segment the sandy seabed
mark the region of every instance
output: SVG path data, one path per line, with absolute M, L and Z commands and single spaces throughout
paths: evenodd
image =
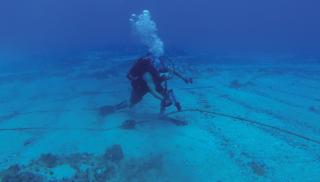
M 173 58 L 179 68 L 195 79 L 193 85 L 186 85 L 178 79 L 170 80 L 169 87 L 173 88 L 185 111 L 177 113 L 173 107 L 168 109 L 169 117 L 177 121 L 187 122 L 187 125 L 177 125 L 170 120 L 158 118 L 159 102 L 149 95 L 132 110 L 118 112 L 102 117 L 97 110 L 100 106 L 115 104 L 127 98 L 130 93 L 130 86 L 125 76 L 135 56 L 125 55 L 109 56 L 97 54 L 91 54 L 80 59 L 53 65 L 48 64 L 40 68 L 8 72 L 0 74 L 0 181 L 7 182 L 22 181 L 81 181 L 178 182 L 183 181 L 198 182 L 263 181 L 316 182 L 320 180 L 320 64 L 312 61 L 305 64 L 298 64 L 296 58 L 265 58 L 259 61 L 240 61 L 246 58 L 224 57 L 182 56 Z M 123 125 L 127 120 L 135 120 L 134 124 Z

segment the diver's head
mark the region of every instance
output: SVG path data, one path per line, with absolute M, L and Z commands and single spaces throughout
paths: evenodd
M 151 61 L 154 67 L 160 72 L 166 72 L 167 69 L 166 62 L 164 58 L 164 56 L 156 56 L 150 52 L 148 52 L 145 57 L 149 58 Z

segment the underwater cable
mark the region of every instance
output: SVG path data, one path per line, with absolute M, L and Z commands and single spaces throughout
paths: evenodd
M 234 120 L 245 122 L 254 125 L 266 128 L 268 128 L 281 133 L 296 137 L 313 143 L 320 145 L 320 141 L 311 138 L 291 131 L 281 128 L 267 124 L 257 121 L 229 114 L 212 111 L 205 110 L 199 109 L 185 109 L 181 111 L 175 111 L 165 114 L 166 117 L 172 115 L 183 112 L 196 112 L 210 114 L 227 118 L 236 119 Z M 119 126 L 107 128 L 71 128 L 55 127 L 51 128 L 45 127 L 28 127 L 6 128 L 0 128 L 0 132 L 3 131 L 20 131 L 41 130 L 46 130 L 67 131 L 85 131 L 100 132 L 104 132 L 116 129 L 129 129 L 125 127 L 127 123 L 124 122 Z M 135 126 L 136 125 L 144 123 L 150 122 L 153 120 L 147 120 L 143 121 L 135 122 Z M 96 109 L 85 109 L 89 111 L 93 111 Z M 18 113 L 21 114 L 30 114 L 28 113 Z M 68 111 L 72 111 L 70 110 L 65 110 Z
M 304 136 L 291 131 L 274 126 L 270 125 L 260 122 L 253 120 L 248 119 L 237 116 L 232 115 L 223 113 L 216 112 L 214 111 L 210 111 L 198 109 L 186 109 L 181 111 L 182 112 L 197 112 L 215 115 L 227 118 L 235 119 L 236 120 L 246 122 L 255 125 L 274 130 L 285 134 L 297 137 L 304 140 L 315 143 L 320 145 L 320 141 Z M 172 115 L 177 113 L 180 111 L 176 111 L 168 113 L 167 112 L 166 116 Z
M 45 130 L 62 131 L 86 131 L 99 132 L 103 132 L 118 129 L 134 129 L 136 125 L 148 122 L 151 122 L 151 120 L 149 120 L 141 121 L 137 122 L 133 120 L 125 120 L 121 125 L 113 127 L 105 128 L 92 128 L 86 127 L 82 128 L 62 127 L 25 127 L 7 128 L 0 128 L 0 132 L 3 131 L 24 131 L 41 130 Z

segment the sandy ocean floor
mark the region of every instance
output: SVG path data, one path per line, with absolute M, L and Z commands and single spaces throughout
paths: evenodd
M 81 181 L 178 182 L 182 181 L 199 182 L 262 181 L 315 182 L 320 181 L 320 65 L 314 61 L 307 60 L 307 64 L 300 64 L 298 58 L 272 58 L 251 59 L 227 57 L 183 56 L 173 58 L 180 69 L 194 78 L 194 84 L 188 85 L 177 79 L 170 80 L 169 86 L 173 88 L 184 109 L 182 113 L 176 113 L 174 108 L 168 109 L 169 117 L 176 120 L 188 122 L 184 127 L 157 117 L 159 110 L 159 102 L 149 95 L 131 111 L 124 111 L 101 117 L 97 111 L 97 107 L 114 104 L 127 98 L 130 93 L 129 83 L 125 77 L 126 73 L 136 56 L 121 55 L 111 56 L 96 54 L 81 57 L 54 64 L 49 63 L 32 68 L 4 72 L 0 76 L 0 181 Z M 126 128 L 122 125 L 125 120 L 134 120 L 138 123 L 134 128 Z

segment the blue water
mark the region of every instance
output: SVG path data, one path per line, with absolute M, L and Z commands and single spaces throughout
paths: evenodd
M 319 36 L 320 24 L 318 20 L 320 15 L 318 8 L 320 4 L 315 0 L 298 1 L 286 0 L 256 1 L 252 0 L 238 1 L 233 0 L 213 2 L 209 0 L 191 1 L 176 0 L 172 1 L 155 1 L 141 0 L 137 1 L 115 0 L 104 1 L 100 0 L 91 1 L 87 0 L 55 1 L 45 0 L 47 1 L 36 0 L 31 2 L 7 1 L 2 1 L 0 15 L 1 28 L 0 33 L 1 47 L 6 47 L 26 49 L 31 49 L 36 52 L 60 50 L 67 51 L 118 47 L 129 47 L 139 45 L 130 33 L 129 16 L 133 13 L 137 13 L 145 9 L 149 9 L 156 21 L 160 30 L 160 34 L 168 49 L 175 48 L 182 50 L 187 48 L 200 51 L 204 49 L 210 51 L 224 52 L 243 51 L 275 51 L 299 53 L 307 53 L 311 52 L 315 54 L 319 53 Z
M 315 182 L 320 181 L 320 69 L 320 10 L 320 3 L 315 0 L 277 0 L 261 1 L 247 0 L 239 1 L 233 0 L 215 1 L 205 0 L 173 1 L 147 0 L 130 1 L 126 0 L 60 0 L 4 1 L 0 1 L 0 182 L 51 181 L 179 182 L 184 181 L 190 182 L 269 181 Z M 183 76 L 193 78 L 193 84 L 186 84 L 176 77 L 168 81 L 182 107 L 182 112 L 176 112 L 176 107 L 169 107 L 166 111 L 166 118 L 159 118 L 160 102 L 148 93 L 138 105 L 131 109 L 126 109 L 103 116 L 99 111 L 100 106 L 114 105 L 128 98 L 132 89 L 126 75 L 136 60 L 148 52 L 159 54 L 164 53 Z M 144 10 L 149 10 L 151 18 L 144 14 L 141 19 L 137 18 Z M 137 16 L 130 21 L 134 12 Z

